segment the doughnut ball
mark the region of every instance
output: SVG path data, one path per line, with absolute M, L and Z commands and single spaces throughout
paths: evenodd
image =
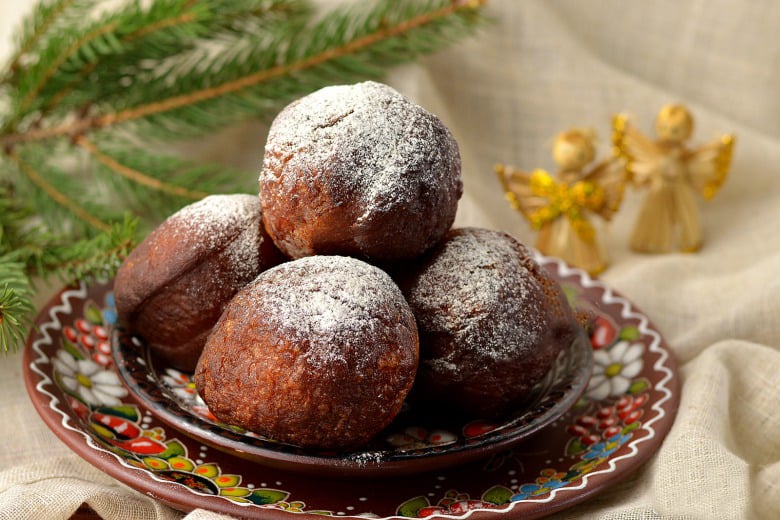
M 240 194 L 209 196 L 176 212 L 150 233 L 128 256 L 118 270 L 114 290 L 119 322 L 127 331 L 144 339 L 148 346 L 163 362 L 181 370 L 193 371 L 206 339 L 230 299 L 261 272 L 285 260 L 262 227 L 260 203 L 256 196 Z
M 414 258 L 435 244 L 452 225 L 462 191 L 460 156 L 458 146 L 450 131 L 438 118 L 386 85 L 372 82 L 326 87 L 290 104 L 277 115 L 269 130 L 260 180 L 260 195 L 266 227 L 279 249 L 292 258 L 321 254 L 355 256 L 381 265 Z
M 534 260 L 526 247 L 505 233 L 477 228 L 452 229 L 437 247 L 413 266 L 398 275 L 398 281 L 416 317 L 420 338 L 420 366 L 414 393 L 416 399 L 454 408 L 467 415 L 486 418 L 515 410 L 551 368 L 563 346 L 568 344 L 581 329 L 559 285 Z
M 413 315 L 400 290 L 385 272 L 358 259 L 335 256 L 313 256 L 282 264 L 263 273 L 231 300 L 207 342 L 195 374 L 195 386 L 211 411 L 220 421 L 238 426 L 273 439 L 307 448 L 347 449 L 363 445 L 393 420 L 413 384 L 419 356 L 417 331 Z

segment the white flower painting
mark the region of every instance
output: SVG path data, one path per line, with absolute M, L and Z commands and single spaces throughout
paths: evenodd
M 122 404 L 120 398 L 127 396 L 127 391 L 122 385 L 116 373 L 106 370 L 102 366 L 90 359 L 77 359 L 63 349 L 60 349 L 53 360 L 53 366 L 59 376 L 60 381 L 64 389 L 73 394 L 80 397 L 87 404 L 91 406 L 117 406 Z
M 627 392 L 633 379 L 642 371 L 643 365 L 642 357 L 644 350 L 644 345 L 640 343 L 631 343 L 627 341 L 620 341 L 608 349 L 595 350 L 594 355 L 594 367 L 592 376 L 587 389 L 587 398 L 597 401 L 610 397 L 623 395 Z

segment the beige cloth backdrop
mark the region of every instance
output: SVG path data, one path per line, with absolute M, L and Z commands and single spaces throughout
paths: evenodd
M 738 134 L 736 152 L 729 180 L 715 199 L 701 207 L 706 242 L 700 253 L 645 256 L 632 253 L 626 247 L 640 196 L 630 191 L 621 213 L 603 233 L 613 265 L 602 275 L 605 282 L 627 296 L 655 322 L 679 360 L 683 382 L 679 417 L 659 452 L 632 477 L 591 500 L 558 514 L 556 518 L 652 519 L 780 518 L 780 197 L 780 3 L 773 0 L 603 1 L 491 0 L 488 10 L 495 22 L 475 38 L 413 66 L 395 69 L 387 81 L 438 115 L 451 127 L 462 148 L 466 189 L 457 223 L 500 228 L 532 243 L 534 236 L 523 220 L 506 205 L 491 167 L 498 160 L 527 168 L 551 167 L 551 137 L 570 126 L 591 126 L 601 135 L 600 154 L 608 153 L 611 114 L 626 110 L 648 131 L 658 107 L 673 100 L 687 103 L 696 118 L 695 142 L 704 142 L 725 131 Z M 0 518 L 67 518 L 84 500 L 104 518 L 177 518 L 181 515 L 117 483 L 77 457 L 50 432 L 36 414 L 23 389 L 20 354 L 0 358 Z M 195 153 L 255 169 L 260 163 L 265 129 L 250 124 L 189 148 Z M 8 30 L 28 2 L 4 0 L 0 3 L 1 43 L 8 45 Z M 211 518 L 216 516 L 199 510 L 186 518 Z

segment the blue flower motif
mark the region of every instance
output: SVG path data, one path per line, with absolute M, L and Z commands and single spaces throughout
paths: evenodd
M 116 310 L 114 294 L 113 292 L 109 292 L 105 298 L 105 302 L 106 306 L 102 312 L 104 324 L 109 325 L 115 325 L 117 321 L 117 314 Z
M 581 456 L 582 460 L 591 460 L 601 458 L 607 458 L 629 440 L 631 437 L 631 433 L 619 433 L 604 441 L 602 441 L 594 444 L 589 447 L 588 451 Z
M 553 490 L 567 485 L 570 481 L 573 475 L 571 472 L 565 473 L 561 472 L 557 472 L 553 469 L 546 469 L 541 472 L 540 477 L 533 483 L 524 484 L 519 487 L 518 492 L 511 497 L 510 501 L 515 502 L 524 500 L 528 498 L 543 495 Z
M 572 466 L 564 473 L 551 468 L 544 469 L 534 483 L 527 483 L 520 486 L 517 493 L 511 496 L 510 501 L 516 502 L 543 495 L 568 484 L 593 470 L 608 458 L 632 437 L 631 431 L 619 432 L 603 441 L 595 443 L 588 447 L 587 451 L 580 456 L 580 461 Z

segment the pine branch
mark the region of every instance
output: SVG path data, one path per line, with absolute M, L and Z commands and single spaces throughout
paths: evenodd
M 95 236 L 88 240 L 69 243 L 64 243 L 52 246 L 49 252 L 50 256 L 48 263 L 42 263 L 44 274 L 53 272 L 61 279 L 67 283 L 78 281 L 89 283 L 93 281 L 105 282 L 113 277 L 124 259 L 133 248 L 136 243 L 136 232 L 137 220 L 126 215 L 124 220 L 114 224 L 106 231 Z
M 95 161 L 93 172 L 95 179 L 101 179 L 110 185 L 112 192 L 123 194 L 121 201 L 111 202 L 141 217 L 144 230 L 148 229 L 170 214 L 172 211 L 212 193 L 237 192 L 252 192 L 255 188 L 255 176 L 218 164 L 192 163 L 173 156 L 154 153 L 149 150 L 128 145 L 127 141 L 115 142 L 105 139 L 94 142 L 81 135 L 76 141 Z
M 5 261 L 25 265 L 25 275 L 39 277 L 44 279 L 55 276 L 68 283 L 87 277 L 93 279 L 104 276 L 100 273 L 111 273 L 116 266 L 112 259 L 125 257 L 137 239 L 137 220 L 127 215 L 112 225 L 105 231 L 85 240 L 75 240 L 68 235 L 51 232 L 48 227 L 37 221 L 35 209 L 30 205 L 25 205 L 24 201 L 28 200 L 11 191 L 9 187 L 0 185 L 0 257 Z
M 38 40 L 45 34 L 55 18 L 73 2 L 73 0 L 58 0 L 50 3 L 41 3 L 27 22 L 27 27 L 21 26 L 27 29 L 20 39 L 17 52 L 13 55 L 8 66 L 8 70 L 13 73 L 18 72 L 20 65 L 20 61 L 26 54 L 30 52 Z
M 102 106 L 117 107 L 127 105 L 129 91 L 146 91 L 152 78 L 160 78 L 170 89 L 172 79 L 179 76 L 177 70 L 185 67 L 188 62 L 192 68 L 202 66 L 203 55 L 209 53 L 229 54 L 238 44 L 257 39 L 284 38 L 299 31 L 310 12 L 309 7 L 300 0 L 210 0 L 209 18 L 200 21 L 204 24 L 202 34 L 192 45 L 183 45 L 183 40 L 179 37 L 172 46 L 158 46 L 160 55 L 150 56 L 149 48 L 155 44 L 148 41 L 155 32 L 145 31 L 143 39 L 134 34 L 127 38 L 128 47 L 122 55 L 125 65 L 120 68 L 105 60 L 95 64 L 94 69 L 84 70 L 84 78 L 90 78 L 89 89 L 79 88 L 80 97 L 75 97 L 66 105 L 79 106 L 86 101 L 96 109 Z
M 155 72 L 161 60 L 184 53 L 212 40 L 221 38 L 226 31 L 246 30 L 250 25 L 259 31 L 289 34 L 292 25 L 299 23 L 308 11 L 300 0 L 212 0 L 208 2 L 173 0 L 156 0 L 147 9 L 135 1 L 120 11 L 107 14 L 85 27 L 78 27 L 55 38 L 41 51 L 38 62 L 29 71 L 17 91 L 18 99 L 15 108 L 15 115 L 7 126 L 11 129 L 26 117 L 40 109 L 38 119 L 58 108 L 67 110 L 109 101 L 113 97 L 126 95 L 129 84 L 144 84 L 143 75 Z M 122 56 L 120 67 L 111 57 Z
M 217 39 L 225 34 L 245 34 L 249 33 L 260 34 L 266 34 L 270 32 L 285 32 L 296 28 L 300 28 L 311 15 L 313 11 L 310 5 L 302 0 L 211 0 L 211 4 L 215 15 L 215 22 L 211 39 Z
M 4 257 L 0 257 L 0 351 L 6 353 L 17 350 L 18 346 L 22 344 L 32 322 L 31 315 L 34 308 L 32 301 L 32 290 L 25 272 L 25 265 L 21 263 L 12 261 Z
M 74 142 L 88 152 L 99 162 L 105 167 L 111 171 L 133 182 L 160 192 L 194 201 L 203 198 L 209 194 L 203 191 L 195 191 L 165 182 L 123 164 L 106 154 L 100 151 L 94 143 L 84 136 L 79 136 Z
M 84 72 L 93 69 L 98 62 L 123 53 L 128 43 L 134 40 L 145 40 L 149 59 L 160 58 L 161 50 L 190 45 L 207 29 L 197 21 L 207 16 L 207 10 L 200 4 L 178 0 L 159 0 L 145 10 L 138 2 L 129 3 L 124 9 L 106 14 L 85 26 L 77 24 L 51 38 L 40 52 L 37 61 L 27 70 L 18 87 L 15 114 L 8 125 L 12 128 L 27 115 L 42 105 L 45 98 L 68 89 L 74 81 L 83 80 Z
M 3 82 L 8 81 L 23 70 L 26 66 L 24 62 L 33 62 L 36 49 L 53 30 L 61 26 L 83 18 L 84 14 L 93 7 L 95 0 L 55 0 L 39 2 L 25 20 L 21 23 L 16 39 L 16 52 L 12 55 L 2 78 Z
M 105 281 L 113 277 L 122 261 L 129 253 L 135 245 L 135 221 L 127 218 L 122 222 L 114 225 L 108 230 L 86 241 L 67 243 L 49 242 L 36 250 L 16 251 L 0 257 L 0 350 L 5 353 L 18 350 L 24 342 L 25 337 L 32 323 L 32 315 L 34 311 L 33 290 L 29 276 L 42 273 L 47 277 L 55 274 L 63 281 L 68 284 L 78 281 Z M 25 254 L 33 256 L 19 261 Z M 32 265 L 38 266 L 37 270 L 29 268 Z
M 41 0 L 23 25 L 7 69 L 0 78 L 0 210 L 0 348 L 11 351 L 21 345 L 32 311 L 32 277 L 58 276 L 66 281 L 109 278 L 137 239 L 160 220 L 182 206 L 213 192 L 256 192 L 256 175 L 158 153 L 159 143 L 184 136 L 208 134 L 234 122 L 270 118 L 286 103 L 325 85 L 380 78 L 388 67 L 434 52 L 472 32 L 483 20 L 478 9 L 486 0 L 379 0 L 316 15 L 307 0 L 128 0 L 119 9 L 99 11 L 98 0 Z
M 56 276 L 67 284 L 80 280 L 104 280 L 113 276 L 120 262 L 129 253 L 136 241 L 135 220 L 126 218 L 107 231 L 87 240 L 77 241 L 69 240 L 67 236 L 53 234 L 40 224 L 34 222 L 35 210 L 24 203 L 25 199 L 16 195 L 8 184 L 0 183 L 0 350 L 5 352 L 17 350 L 22 344 L 32 322 L 34 289 L 31 280 L 33 276 L 46 278 Z
M 71 183 L 67 176 L 53 167 L 38 160 L 38 166 L 46 166 L 49 172 L 49 179 L 42 175 L 37 167 L 21 157 L 14 151 L 10 151 L 7 156 L 14 162 L 18 169 L 29 182 L 55 202 L 59 211 L 63 210 L 72 215 L 82 222 L 100 231 L 106 231 L 110 230 L 110 225 L 95 216 L 84 208 L 84 204 L 79 204 L 74 197 L 67 194 L 65 189 L 56 185 L 65 186 Z M 48 217 L 49 225 L 56 228 L 70 219 L 61 219 L 61 213 Z M 47 214 L 40 214 L 46 219 Z M 39 207 L 46 207 L 45 203 Z
M 164 79 L 144 86 L 145 96 L 158 99 L 115 112 L 80 117 L 59 125 L 0 137 L 0 146 L 7 147 L 26 142 L 44 140 L 67 135 L 78 135 L 128 122 L 146 120 L 162 130 L 157 137 L 178 137 L 207 132 L 248 117 L 270 117 L 268 99 L 285 100 L 333 81 L 351 81 L 366 77 L 377 78 L 380 69 L 374 64 L 381 59 L 393 65 L 445 45 L 452 36 L 447 30 L 455 32 L 471 28 L 480 21 L 475 9 L 485 1 L 455 2 L 441 0 L 396 2 L 382 0 L 374 10 L 363 16 L 361 27 L 345 27 L 351 18 L 349 11 L 332 13 L 311 30 L 306 44 L 291 45 L 284 54 L 290 61 L 215 84 L 212 76 L 180 78 L 172 85 Z M 187 84 L 189 80 L 196 80 L 196 88 L 160 99 L 161 83 L 169 93 Z M 265 51 L 281 54 L 282 46 L 271 44 Z M 328 30 L 335 25 L 337 31 Z
M 13 251 L 19 247 L 23 242 L 23 232 L 22 228 L 25 221 L 34 215 L 32 208 L 24 203 L 22 197 L 18 197 L 14 189 L 14 185 L 7 180 L 4 181 L 0 180 L 0 256 L 9 251 Z

